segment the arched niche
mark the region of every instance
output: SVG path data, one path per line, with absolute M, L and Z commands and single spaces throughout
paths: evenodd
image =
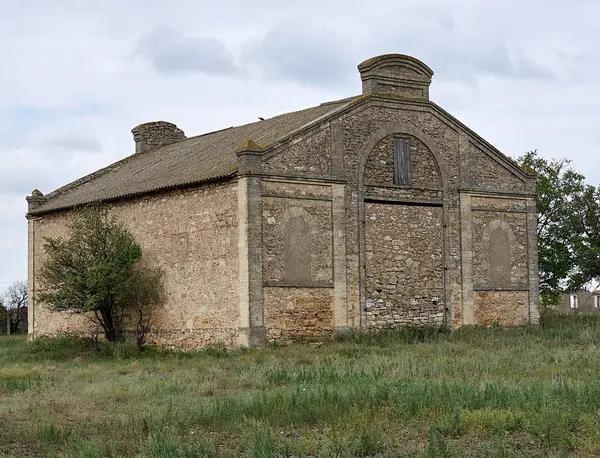
M 441 172 L 446 169 L 441 155 L 432 138 L 424 132 L 410 124 L 402 122 L 397 122 L 384 126 L 380 129 L 372 134 L 365 142 L 361 148 L 357 170 L 357 182 L 360 190 L 367 182 L 365 178 L 366 165 L 372 152 L 380 142 L 384 141 L 388 137 L 392 138 L 396 137 L 403 138 L 414 138 L 419 140 L 433 157 L 435 163 L 435 167 L 441 184 L 440 188 L 445 192 L 447 191 L 446 177 Z
M 303 216 L 294 216 L 285 221 L 284 228 L 284 281 L 292 283 L 310 283 L 312 279 L 311 276 L 312 267 L 311 240 L 311 233 L 309 224 Z
M 513 266 L 512 257 L 515 244 L 515 236 L 513 230 L 505 220 L 497 219 L 490 222 L 486 227 L 482 237 L 483 256 L 486 261 L 488 286 L 494 288 L 509 288 L 512 284 L 512 270 Z
M 388 135 L 377 142 L 367 156 L 364 166 L 364 184 L 369 185 L 382 186 L 397 185 L 428 189 L 442 189 L 442 181 L 439 168 L 435 157 L 426 145 L 415 136 L 399 133 Z M 409 171 L 409 181 L 398 180 L 399 171 L 403 169 Z
M 282 218 L 283 222 L 281 227 L 283 239 L 283 280 L 285 283 L 298 284 L 310 284 L 313 280 L 312 276 L 313 268 L 313 241 L 318 237 L 317 226 L 312 214 L 305 209 L 300 207 L 292 207 L 285 211 Z
M 507 232 L 502 228 L 497 228 L 491 231 L 489 239 L 489 285 L 492 287 L 509 287 L 511 284 L 511 249 L 510 240 Z

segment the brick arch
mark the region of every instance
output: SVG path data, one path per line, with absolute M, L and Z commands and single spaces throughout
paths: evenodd
M 395 134 L 400 135 L 408 135 L 414 137 L 423 143 L 433 156 L 437 172 L 442 184 L 442 189 L 446 194 L 447 186 L 447 181 L 442 171 L 446 169 L 442 158 L 431 137 L 419 129 L 407 123 L 393 123 L 382 128 L 375 132 L 366 140 L 361 149 L 357 171 L 358 177 L 357 182 L 360 190 L 364 188 L 365 168 L 368 159 L 371 153 L 378 143 L 388 137 Z

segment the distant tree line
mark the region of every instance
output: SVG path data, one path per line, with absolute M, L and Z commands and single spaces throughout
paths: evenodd
M 563 292 L 572 292 L 597 285 L 600 280 L 600 188 L 587 184 L 584 175 L 574 170 L 569 159 L 548 159 L 540 157 L 535 150 L 518 158 L 519 163 L 527 170 L 537 174 L 537 203 L 538 221 L 537 226 L 541 299 L 544 306 L 556 304 Z

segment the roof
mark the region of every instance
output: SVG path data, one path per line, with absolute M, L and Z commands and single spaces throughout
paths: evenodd
M 46 201 L 29 213 L 37 214 L 64 209 L 92 202 L 105 201 L 204 182 L 234 175 L 237 171 L 238 164 L 236 154 L 248 139 L 264 148 L 317 121 L 321 118 L 350 104 L 353 98 L 343 99 L 299 111 L 284 114 L 265 120 L 217 131 L 194 137 L 149 151 L 135 154 L 54 191 L 46 196 Z

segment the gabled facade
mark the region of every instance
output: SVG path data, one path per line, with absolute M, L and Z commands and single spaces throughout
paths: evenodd
M 535 323 L 539 320 L 535 193 L 535 178 L 429 99 L 432 70 L 420 61 L 405 55 L 382 55 L 359 64 L 363 95 L 188 139 L 172 124 L 161 122 L 144 124 L 135 128 L 136 154 L 46 196 L 36 192 L 29 197 L 30 335 L 84 330 L 85 321 L 49 312 L 35 301 L 37 268 L 43 262 L 42 237 L 62 234 L 73 207 L 95 201 L 102 202 L 129 227 L 143 247 L 147 259 L 165 269 L 168 302 L 155 312 L 150 341 L 178 347 L 197 347 L 215 343 L 257 346 L 271 340 L 286 341 L 301 337 L 321 338 L 349 328 L 377 329 L 403 326 L 492 324 L 515 325 Z

